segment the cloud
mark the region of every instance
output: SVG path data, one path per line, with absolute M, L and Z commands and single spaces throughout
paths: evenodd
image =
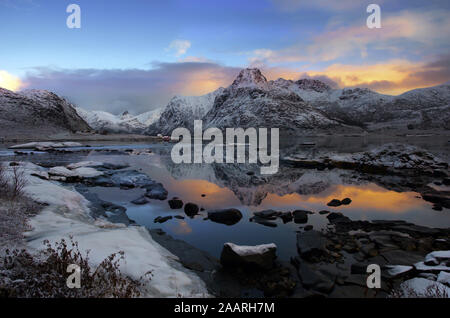
M 0 70 L 0 87 L 10 90 L 15 91 L 19 90 L 23 85 L 22 81 L 17 77 L 3 70 Z
M 396 95 L 404 92 L 413 89 L 438 85 L 450 81 L 450 55 L 445 55 L 428 62 L 413 62 L 406 60 L 392 60 L 382 63 L 363 65 L 356 65 L 334 64 L 321 71 L 308 71 L 307 75 L 315 77 L 324 76 L 330 79 L 340 87 L 366 87 L 382 93 Z
M 152 64 L 153 68 L 148 70 L 136 69 L 74 69 L 36 68 L 29 72 L 23 80 L 28 88 L 46 89 L 66 97 L 72 102 L 81 107 L 92 110 L 102 110 L 117 114 L 127 110 L 135 114 L 140 113 L 166 105 L 174 95 L 202 95 L 210 92 L 221 86 L 228 86 L 238 73 L 240 69 L 221 65 L 216 63 L 194 62 L 170 63 L 161 63 L 157 62 Z
M 169 46 L 166 50 L 174 53 L 176 57 L 179 57 L 186 54 L 188 49 L 191 47 L 191 42 L 186 40 L 180 40 L 179 39 L 172 41 L 169 45 Z
M 363 23 L 346 26 L 338 26 L 333 24 L 329 29 L 315 36 L 308 42 L 300 42 L 284 48 L 276 50 L 261 48 L 248 53 L 250 64 L 261 60 L 268 63 L 311 62 L 326 62 L 357 54 L 364 58 L 369 57 L 376 50 L 386 50 L 397 53 L 436 54 L 448 51 L 450 44 L 448 36 L 450 32 L 450 21 L 448 17 L 450 13 L 448 10 L 433 10 L 419 12 L 405 11 L 382 18 L 382 29 L 370 29 Z

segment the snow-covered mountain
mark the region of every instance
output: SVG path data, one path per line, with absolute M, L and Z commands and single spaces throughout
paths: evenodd
M 161 133 L 161 134 L 170 135 L 175 128 L 182 127 L 193 129 L 193 124 L 194 120 L 203 118 L 212 107 L 217 96 L 221 94 L 225 89 L 220 88 L 215 91 L 202 96 L 176 96 L 172 98 L 161 114 L 160 118 L 146 130 L 146 134 L 155 135 Z
M 316 80 L 304 79 L 295 82 L 288 80 L 280 79 L 271 83 L 273 88 L 293 92 L 309 103 L 315 108 L 324 112 L 330 117 L 350 125 L 365 127 L 371 130 L 388 128 L 393 129 L 404 129 L 409 128 L 422 129 L 439 128 L 450 129 L 450 84 L 446 84 L 433 87 L 417 89 L 395 96 L 380 94 L 367 88 L 354 88 L 332 89 L 326 84 Z
M 269 81 L 262 75 L 259 69 L 243 69 L 232 84 L 216 97 L 213 108 L 203 117 L 205 128 L 210 127 L 226 128 L 231 127 L 258 127 L 279 128 L 283 132 L 299 133 L 331 129 L 338 130 L 346 129 L 351 130 L 358 130 L 358 128 L 349 127 L 338 121 L 331 118 L 325 113 L 313 107 L 292 90 L 284 88 L 285 83 Z
M 55 94 L 45 90 L 26 90 L 18 93 L 0 88 L 0 130 L 2 136 L 26 136 L 40 134 L 51 134 L 63 132 L 92 131 L 89 126 L 76 112 L 73 105 L 63 98 Z
M 162 109 L 160 108 L 134 116 L 127 111 L 120 115 L 116 115 L 103 111 L 89 111 L 79 107 L 75 108 L 79 115 L 94 129 L 101 132 L 124 133 L 141 133 L 150 125 L 160 118 Z

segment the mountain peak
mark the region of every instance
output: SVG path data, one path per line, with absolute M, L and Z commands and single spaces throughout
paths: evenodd
M 304 90 L 313 90 L 321 93 L 327 91 L 331 89 L 331 87 L 325 83 L 319 80 L 305 78 L 297 81 L 296 83 L 299 87 L 300 88 Z
M 258 68 L 247 68 L 242 70 L 241 70 L 239 74 L 234 81 L 232 85 L 233 88 L 247 87 L 251 86 L 255 86 L 259 87 L 264 86 L 268 83 L 266 78 L 261 72 Z

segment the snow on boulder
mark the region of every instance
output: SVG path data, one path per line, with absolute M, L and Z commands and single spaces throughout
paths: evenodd
M 74 163 L 67 165 L 67 168 L 73 170 L 71 169 L 75 169 L 83 167 L 98 167 L 103 166 L 103 164 L 102 162 L 90 161 L 81 161 L 83 162 Z
M 388 274 L 392 277 L 396 277 L 407 273 L 414 269 L 413 268 L 412 266 L 396 265 L 387 265 L 386 267 Z
M 57 167 L 53 167 L 48 170 L 49 175 L 57 176 L 70 177 L 74 177 L 76 176 L 74 172 L 66 168 L 66 167 L 59 166 Z
M 443 283 L 444 284 L 448 286 L 450 286 L 450 273 L 442 271 L 443 272 L 440 272 L 437 278 L 437 282 Z
M 252 246 L 241 246 L 231 243 L 225 243 L 221 255 L 220 261 L 223 266 L 231 268 L 242 267 L 250 269 L 261 269 L 268 270 L 273 268 L 276 257 L 276 245 L 272 243 L 268 244 Z
M 92 178 L 97 177 L 103 175 L 103 173 L 93 168 L 87 167 L 82 167 L 72 170 L 76 177 L 85 178 Z

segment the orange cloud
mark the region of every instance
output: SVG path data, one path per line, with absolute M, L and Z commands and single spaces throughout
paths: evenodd
M 23 84 L 19 78 L 3 70 L 0 70 L 0 87 L 10 90 L 15 91 L 19 90 L 23 85 Z

